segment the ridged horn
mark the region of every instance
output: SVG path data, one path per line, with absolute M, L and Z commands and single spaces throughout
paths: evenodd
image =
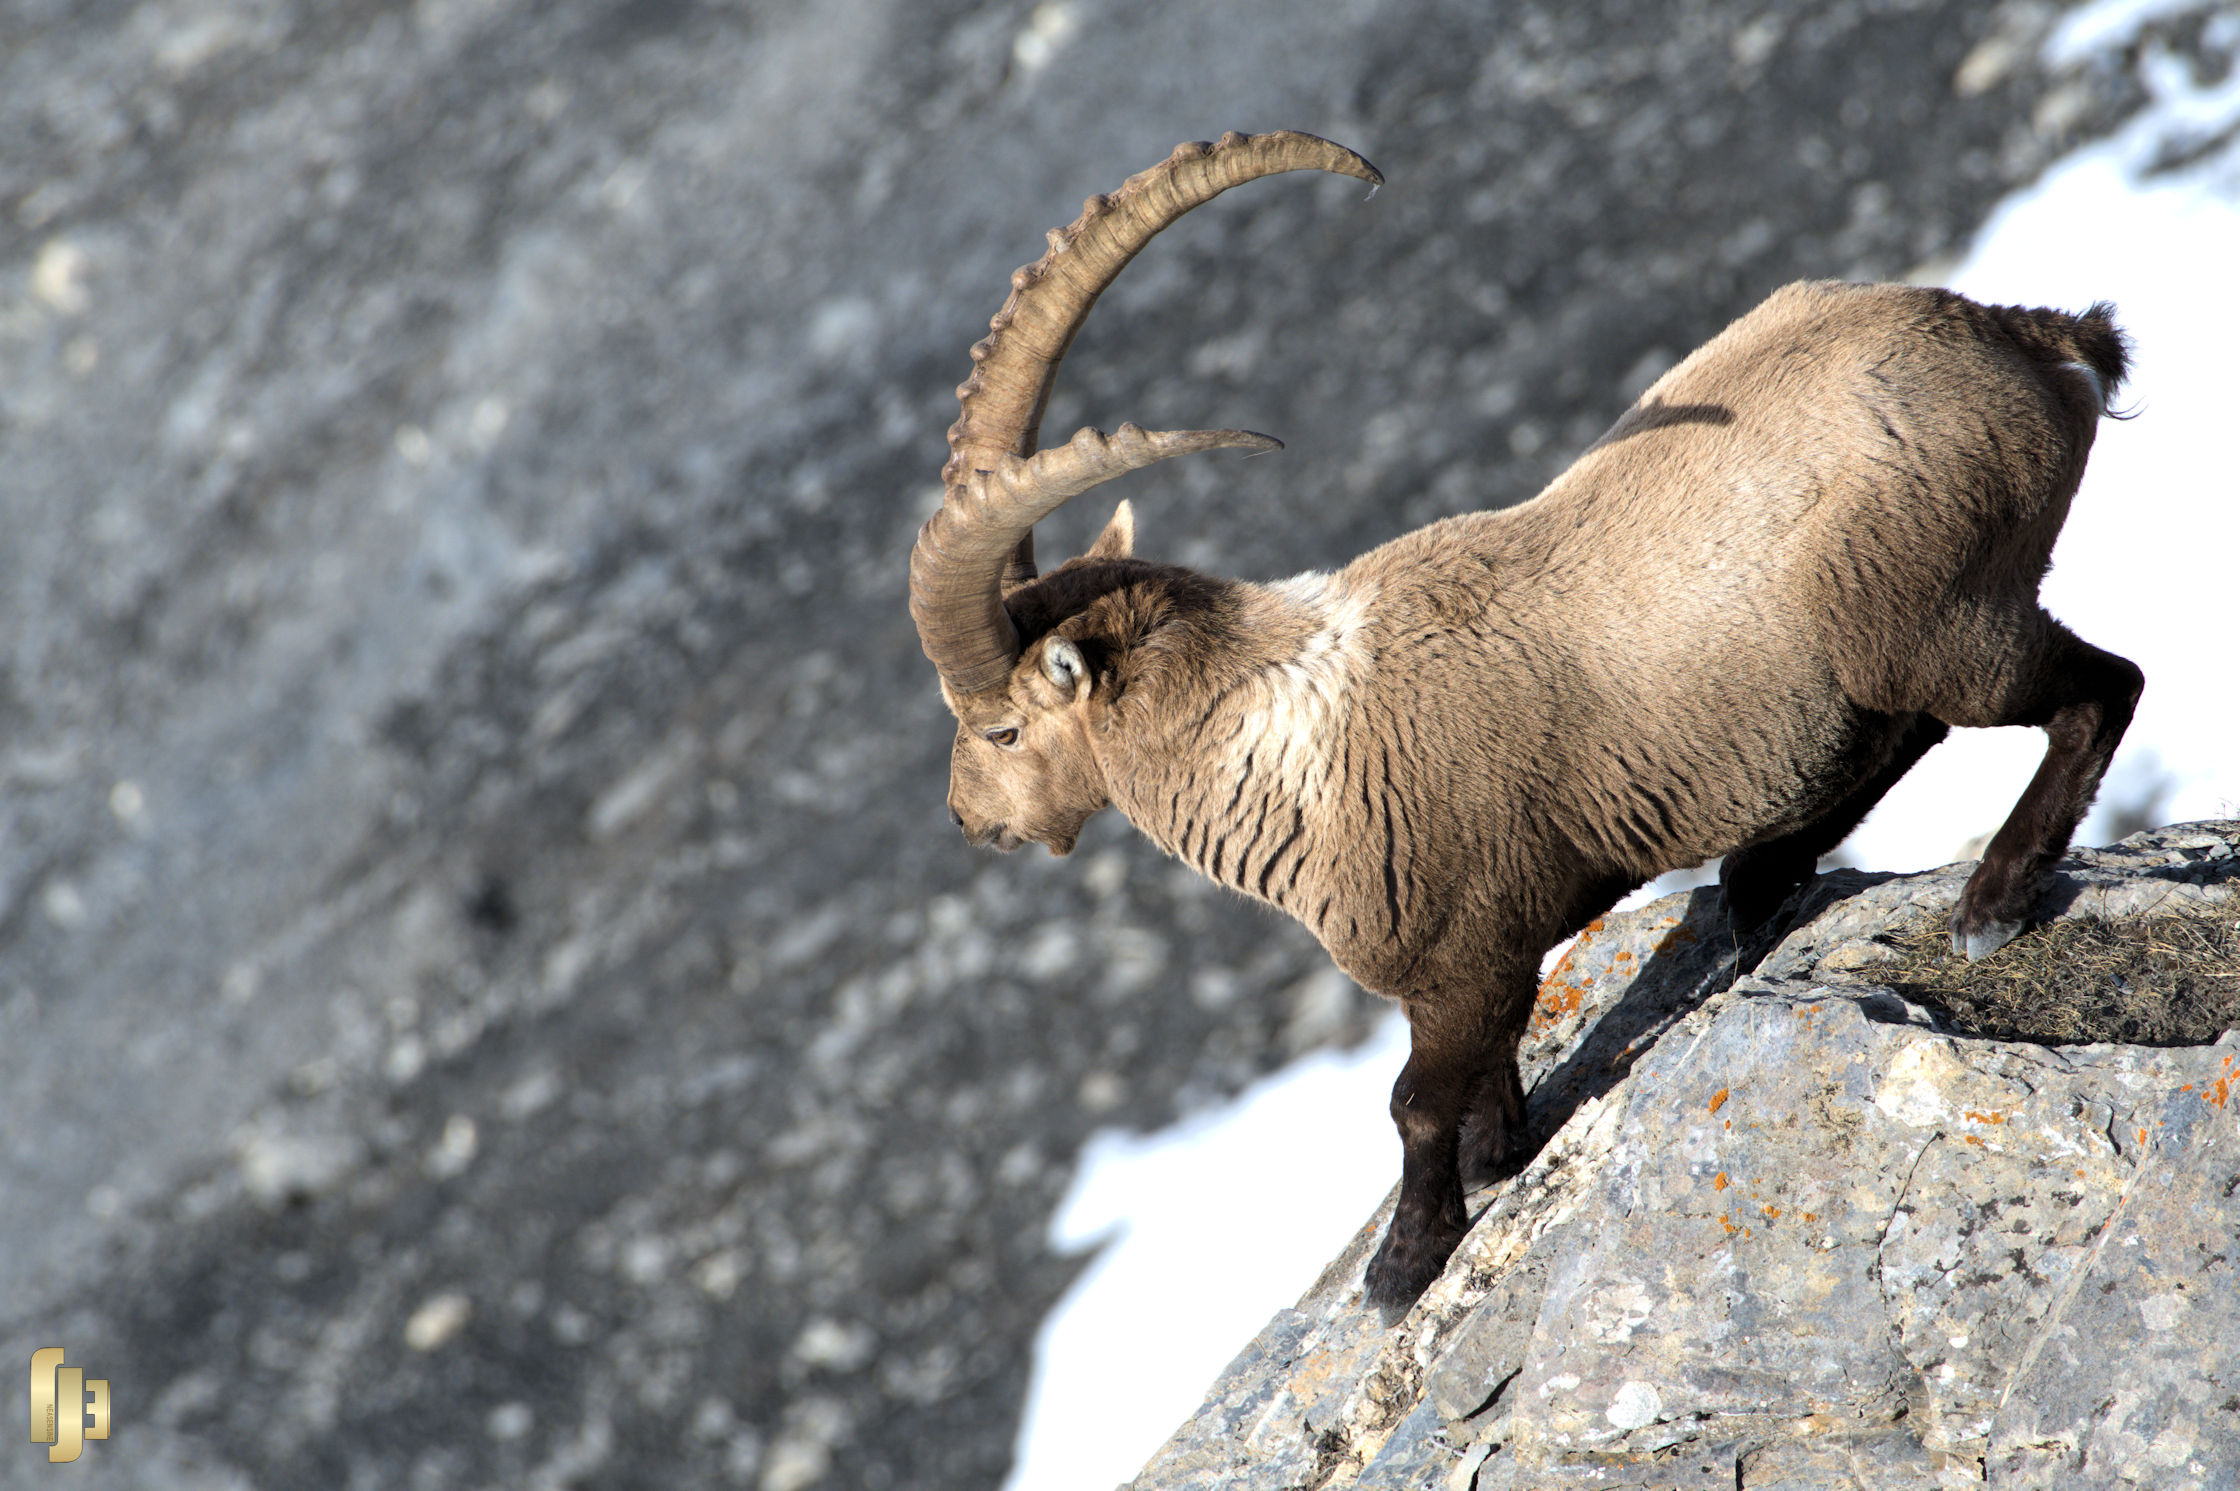
M 942 509 L 922 528 L 912 557 L 910 602 L 925 651 L 955 696 L 975 695 L 1003 684 L 1019 651 L 1018 638 L 1002 600 L 1005 590 L 1034 578 L 1032 525 L 1089 486 L 1171 456 L 1224 447 L 1275 449 L 1271 438 L 1242 431 L 1147 432 L 1126 424 L 1111 438 L 1085 429 L 1065 446 L 1037 455 L 1039 428 L 1059 363 L 1101 292 L 1153 237 L 1193 208 L 1243 182 L 1292 170 L 1319 169 L 1381 185 L 1382 177 L 1366 160 L 1339 145 L 1301 132 L 1281 132 L 1183 144 L 1160 164 L 1131 177 L 1115 193 L 1090 197 L 1072 225 L 1050 231 L 1046 255 L 1011 275 L 1012 292 L 971 354 L 976 368 L 958 390 L 961 414 L 950 430 Z

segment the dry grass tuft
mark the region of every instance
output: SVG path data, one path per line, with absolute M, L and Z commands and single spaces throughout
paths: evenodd
M 1972 963 L 1950 950 L 1948 929 L 1942 917 L 1915 923 L 1889 936 L 1903 961 L 1876 969 L 1876 975 L 1913 1001 L 1934 1008 L 1967 1034 L 2053 1045 L 2108 1042 L 2160 1046 L 2208 1044 L 2240 1022 L 2240 908 L 2229 905 L 2212 910 L 2119 920 L 2066 919 L 2035 928 L 1982 962 Z

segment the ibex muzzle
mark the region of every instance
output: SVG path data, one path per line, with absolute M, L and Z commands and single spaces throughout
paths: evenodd
M 1365 1285 L 1379 1304 L 1409 1302 L 1438 1274 L 1466 1227 L 1463 1182 L 1513 1167 L 1526 1136 L 1517 1055 L 1543 953 L 1655 874 L 1723 856 L 1721 888 L 1738 923 L 1761 924 L 1949 726 L 2036 725 L 2049 734 L 2046 759 L 1970 880 L 1952 920 L 1955 948 L 1980 958 L 2020 932 L 2132 715 L 2140 671 L 2072 636 L 2037 605 L 2037 588 L 2126 354 L 2111 315 L 1983 306 L 1934 288 L 1808 283 L 1786 287 L 1667 373 L 1545 492 L 1512 509 L 1455 516 L 1387 543 L 1335 572 L 1255 585 L 1138 559 L 1126 503 L 1087 553 L 1038 575 L 1032 524 L 1093 484 L 1176 454 L 1275 444 L 1244 431 L 1082 433 L 1037 454 L 1037 430 L 1059 360 L 1098 294 L 1151 237 L 1198 203 L 1256 176 L 1306 167 L 1380 180 L 1349 150 L 1288 132 L 1184 146 L 1052 235 L 1044 259 L 1020 271 L 960 393 L 942 508 L 923 528 L 911 561 L 911 609 L 958 720 L 949 807 L 973 843 L 1070 850 L 1086 818 L 1111 803 L 1171 855 L 1301 920 L 1358 982 L 1402 1002 L 1413 1043 L 1390 1106 L 1405 1147 L 1401 1198 Z

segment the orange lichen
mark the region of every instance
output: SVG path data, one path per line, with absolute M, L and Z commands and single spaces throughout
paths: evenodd
M 1964 1115 L 1968 1118 L 1979 1123 L 1988 1124 L 2002 1124 L 2005 1120 L 2005 1115 L 1995 1112 L 1980 1112 L 1976 1110 L 1964 1110 Z
M 1555 1027 L 1568 1015 L 1575 1013 L 1583 1006 L 1592 978 L 1573 982 L 1569 977 L 1577 944 L 1573 949 L 1567 950 L 1538 989 L 1531 1023 L 1535 1031 L 1544 1032 Z
M 1770 1219 L 1778 1219 L 1782 1213 L 1780 1208 L 1770 1204 L 1766 1204 L 1761 1207 L 1762 1212 Z
M 1715 1114 L 1727 1100 L 1731 1089 L 1722 1088 L 1709 1099 L 1708 1111 Z
M 1713 1182 L 1714 1190 L 1722 1191 L 1728 1188 L 1730 1183 L 1726 1173 L 1722 1171 L 1715 1175 Z
M 1659 939 L 1652 947 L 1653 955 L 1664 956 L 1699 940 L 1685 925 L 1675 925 L 1672 930 Z

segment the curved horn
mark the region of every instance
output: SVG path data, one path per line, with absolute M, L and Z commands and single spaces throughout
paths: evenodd
M 1048 253 L 1012 275 L 1012 293 L 990 323 L 990 335 L 971 349 L 976 368 L 957 390 L 962 413 L 950 430 L 943 507 L 921 530 L 911 562 L 910 604 L 924 648 L 954 695 L 971 695 L 1002 684 L 1020 647 L 1002 598 L 1005 589 L 1034 578 L 1032 524 L 1091 485 L 1171 456 L 1224 447 L 1275 448 L 1270 438 L 1240 431 L 1145 432 L 1126 425 L 1111 439 L 1086 429 L 1064 447 L 1037 455 L 1037 434 L 1059 363 L 1096 299 L 1151 238 L 1192 209 L 1231 187 L 1267 174 L 1318 168 L 1381 185 L 1382 176 L 1359 155 L 1315 136 L 1285 131 L 1180 145 L 1165 162 L 1129 178 L 1116 193 L 1088 198 L 1077 221 L 1048 235 Z

